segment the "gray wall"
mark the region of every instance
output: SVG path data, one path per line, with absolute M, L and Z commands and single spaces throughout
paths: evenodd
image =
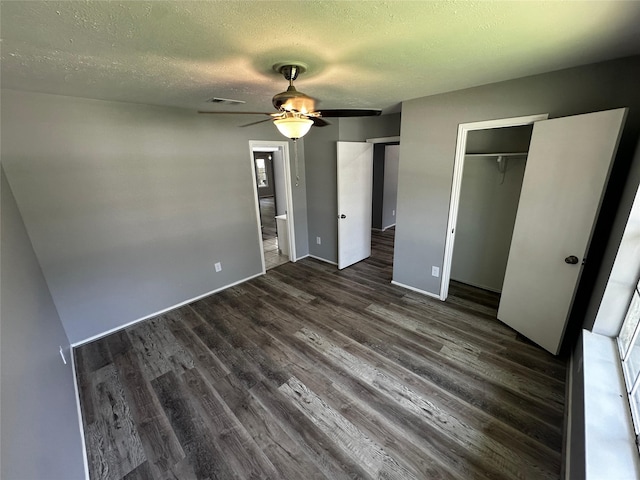
M 472 157 L 465 160 L 459 205 L 455 242 L 451 270 L 451 279 L 497 292 L 501 291 L 507 264 L 508 256 L 525 169 L 526 159 L 522 157 L 508 159 L 504 177 L 498 170 L 497 157 Z
M 82 446 L 68 340 L 37 261 L 13 196 L 3 171 L 1 175 L 1 285 L 0 362 L 2 387 L 0 403 L 1 435 L 1 463 L 0 478 L 7 480 L 32 479 L 67 480 L 84 478 Z M 68 364 L 64 366 L 58 351 L 60 345 L 65 348 Z
M 467 135 L 466 153 L 506 153 L 527 152 L 529 147 L 533 126 L 531 125 L 526 125 L 522 126 L 469 131 Z
M 339 141 L 364 141 L 370 138 L 376 138 L 400 136 L 401 113 L 395 113 L 374 117 L 357 117 L 343 118 L 339 119 Z
M 385 158 L 384 181 L 383 194 L 382 217 L 382 229 L 389 228 L 395 224 L 397 203 L 398 173 L 399 169 L 399 145 L 389 145 L 385 147 Z
M 597 275 L 602 270 L 607 277 L 610 265 L 601 266 L 606 244 L 610 243 L 607 252 L 619 240 L 625 223 L 618 213 L 629 209 L 624 203 L 632 201 L 638 182 L 638 172 L 629 168 L 640 126 L 640 91 L 637 87 L 637 80 L 640 76 L 640 56 L 524 78 L 403 102 L 397 222 L 393 279 L 398 282 L 438 295 L 441 279 L 431 276 L 431 266 L 442 267 L 458 124 L 541 113 L 549 113 L 551 118 L 628 106 L 630 110 L 615 166 L 590 251 L 590 261 L 585 268 L 582 285 L 590 284 L 590 289 L 578 291 L 577 305 L 586 305 L 594 290 L 605 289 Z M 618 208 L 622 192 L 623 206 Z
M 306 173 L 310 180 L 307 185 L 307 201 L 309 253 L 313 256 L 332 262 L 337 262 L 337 159 L 338 121 L 334 121 L 331 125 L 320 128 L 313 128 L 304 138 L 305 163 Z M 316 237 L 321 237 L 321 245 L 317 244 Z
M 368 138 L 399 136 L 400 114 L 392 114 L 378 117 L 363 117 L 331 119 L 332 124 L 322 128 L 313 128 L 305 137 L 305 166 L 309 180 L 307 187 L 307 199 L 309 226 L 309 253 L 330 262 L 337 262 L 337 141 L 364 141 Z M 322 244 L 317 246 L 316 239 L 320 235 Z
M 279 140 L 283 138 L 270 123 L 246 129 L 236 128 L 247 120 L 200 115 L 186 110 L 2 90 L 3 164 L 49 287 L 70 342 L 76 343 L 262 272 L 261 266 L 249 140 Z M 302 184 L 293 195 L 302 209 L 294 208 L 297 222 L 297 249 L 302 256 L 306 250 L 306 193 Z M 214 262 L 222 262 L 223 272 L 215 273 Z

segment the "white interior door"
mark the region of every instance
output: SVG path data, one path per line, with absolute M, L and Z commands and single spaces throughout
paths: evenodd
M 342 269 L 371 256 L 371 226 L 372 204 L 373 160 L 373 144 L 362 142 L 339 142 L 337 144 L 337 195 L 338 217 L 338 268 Z
M 614 110 L 536 122 L 534 126 L 498 313 L 498 318 L 553 354 L 559 352 L 569 314 L 597 215 L 626 114 L 626 109 Z

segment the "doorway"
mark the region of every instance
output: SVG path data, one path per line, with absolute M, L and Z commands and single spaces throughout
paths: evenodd
M 499 292 L 502 286 L 511 237 L 528 148 L 533 123 L 549 117 L 545 114 L 459 125 L 452 190 L 440 295 L 441 300 L 446 300 L 452 278 L 491 291 Z M 484 246 L 481 241 L 490 241 L 498 231 L 501 240 Z M 454 264 L 454 247 L 457 242 L 456 260 Z M 486 256 L 486 246 L 491 253 Z M 463 182 L 466 169 L 467 181 Z
M 383 231 L 395 227 L 396 221 L 397 190 L 398 184 L 399 158 L 399 142 L 392 143 L 380 143 L 374 144 L 373 163 L 373 183 L 372 206 L 372 229 L 375 231 Z
M 458 210 L 457 231 L 452 258 L 450 280 L 499 294 L 502 289 L 524 175 L 533 126 L 525 125 L 495 129 L 475 130 L 468 133 Z
M 288 262 L 296 262 L 295 243 L 295 229 L 292 200 L 289 152 L 288 147 L 288 142 L 270 141 L 250 141 L 251 157 L 256 205 L 256 213 L 258 224 L 263 266 L 263 272 Z
M 388 247 L 389 241 L 393 246 L 397 195 L 399 154 L 399 145 L 400 137 L 367 138 L 366 142 L 337 142 L 337 195 L 338 217 L 338 269 L 344 269 L 369 257 L 372 253 L 373 240 L 372 235 L 388 230 L 384 240 Z M 392 268 L 392 259 L 389 263 L 389 272 Z

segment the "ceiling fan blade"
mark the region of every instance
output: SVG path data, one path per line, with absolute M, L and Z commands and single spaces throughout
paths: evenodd
M 331 125 L 331 123 L 319 117 L 307 117 L 313 121 L 313 126 L 318 127 L 322 127 L 326 126 Z
M 248 115 L 266 115 L 270 116 L 273 114 L 269 112 L 241 111 L 200 111 L 199 109 L 198 113 L 201 114 L 225 114 Z
M 351 117 L 374 116 L 378 116 L 382 114 L 382 110 L 376 109 L 322 109 L 315 112 L 319 113 L 323 117 L 327 118 L 344 117 Z
M 256 125 L 258 124 L 268 122 L 273 120 L 271 119 L 265 119 L 263 120 L 262 120 L 246 124 L 239 126 L 242 127 L 246 127 Z

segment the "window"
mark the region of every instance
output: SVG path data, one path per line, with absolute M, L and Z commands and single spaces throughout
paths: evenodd
M 255 160 L 256 170 L 256 174 L 258 187 L 268 187 L 268 182 L 266 168 L 265 159 L 261 158 L 256 158 Z
M 640 280 L 636 285 L 619 335 L 617 339 L 624 372 L 625 381 L 628 392 L 636 436 L 640 434 L 640 327 Z

